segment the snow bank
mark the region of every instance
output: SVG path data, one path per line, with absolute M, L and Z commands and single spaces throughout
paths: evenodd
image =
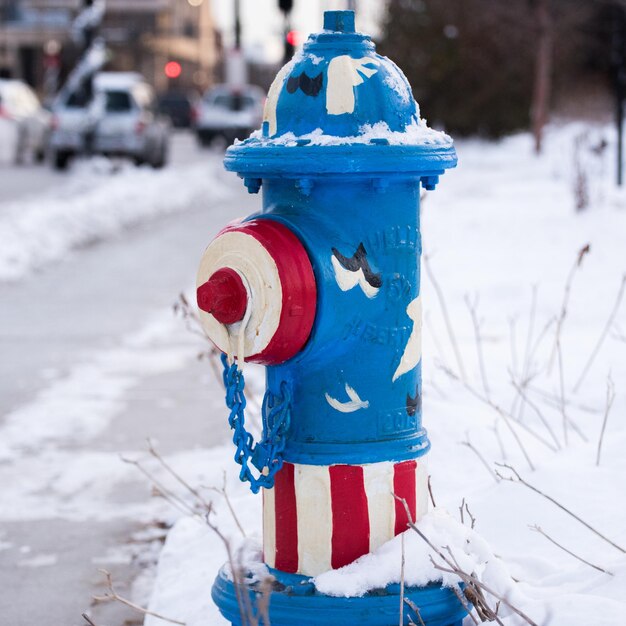
M 618 626 L 626 613 L 626 557 L 548 501 L 521 485 L 494 479 L 495 462 L 511 463 L 532 484 L 545 491 L 620 545 L 626 545 L 626 454 L 626 415 L 625 300 L 583 384 L 574 394 L 573 388 L 605 325 L 625 271 L 626 193 L 612 188 L 615 133 L 608 127 L 573 124 L 547 129 L 544 155 L 534 157 L 531 137 L 524 133 L 498 142 L 458 141 L 459 168 L 447 173 L 435 193 L 428 194 L 422 208 L 424 249 L 443 292 L 470 387 L 485 395 L 472 319 L 465 299 L 476 303 L 486 381 L 490 400 L 521 423 L 510 424 L 533 464 L 534 471 L 499 413 L 445 372 L 459 368 L 432 282 L 424 271 L 422 288 L 424 297 L 423 416 L 432 444 L 428 462 L 437 508 L 422 520 L 424 533 L 436 544 L 457 545 L 458 558 L 542 626 Z M 197 530 L 205 537 L 202 549 L 194 550 L 185 540 L 187 522 L 179 521 L 168 536 L 167 560 L 161 560 L 150 608 L 197 626 L 221 626 L 225 623 L 209 600 L 209 586 L 227 555 L 205 529 Z M 356 564 L 317 577 L 318 588 L 337 595 L 361 594 L 399 576 L 398 538 Z M 558 366 L 546 367 L 554 344 L 554 325 L 541 332 L 560 311 L 565 283 L 579 249 L 588 242 L 592 248 L 572 282 L 561 340 L 566 415 L 578 424 L 582 437 L 569 427 L 564 441 Z M 411 585 L 438 576 L 425 561 L 427 549 L 420 538 L 406 534 L 406 579 Z M 582 134 L 588 138 L 581 156 L 589 194 L 589 209 L 575 213 L 575 143 Z M 248 535 L 260 532 L 260 499 L 243 490 L 236 492 L 236 504 Z M 604 414 L 607 375 L 610 371 L 618 392 L 607 424 L 600 466 L 594 464 Z M 533 375 L 527 396 L 553 430 L 558 447 L 535 410 L 521 402 L 511 382 L 525 375 Z M 456 511 L 464 497 L 476 519 L 476 533 L 455 522 L 441 510 Z M 528 527 L 536 524 L 573 552 L 612 573 L 598 571 L 571 556 Z M 224 464 L 236 484 L 236 469 L 230 448 L 223 448 Z M 504 625 L 519 626 L 522 620 L 501 609 Z M 222 517 L 223 529 L 237 537 L 231 520 Z M 145 626 L 161 626 L 149 617 Z M 539 345 L 531 354 L 527 346 Z M 196 584 L 201 568 L 204 578 Z M 478 450 L 484 462 L 467 444 Z
M 4 204 L 0 213 L 0 280 L 15 280 L 31 271 L 63 258 L 69 250 L 94 243 L 116 235 L 125 229 L 154 218 L 183 211 L 203 203 L 208 204 L 226 196 L 227 190 L 216 174 L 217 163 L 208 165 L 204 162 L 184 167 L 171 167 L 158 172 L 125 164 L 117 171 L 112 171 L 110 163 L 106 160 L 95 159 L 89 162 L 77 162 L 66 185 L 56 191 L 45 196 L 39 195 Z

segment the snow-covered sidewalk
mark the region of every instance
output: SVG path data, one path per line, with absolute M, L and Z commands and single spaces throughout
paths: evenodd
M 65 258 L 70 251 L 119 235 L 123 230 L 162 216 L 177 213 L 222 199 L 228 195 L 228 188 L 222 180 L 223 168 L 219 154 L 206 151 L 195 163 L 178 163 L 157 171 L 146 166 L 138 168 L 127 162 L 113 162 L 103 158 L 96 158 L 86 161 L 77 161 L 61 183 L 38 194 L 35 187 L 31 196 L 0 204 L 0 281 L 16 280 L 28 273 Z

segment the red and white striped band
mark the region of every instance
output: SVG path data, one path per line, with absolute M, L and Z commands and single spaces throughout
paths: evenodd
M 428 509 L 428 478 L 425 463 L 421 459 L 397 463 L 387 462 L 364 465 L 343 465 L 319 466 L 285 463 L 276 477 L 274 489 L 263 491 L 263 518 L 264 560 L 269 566 L 285 572 L 314 576 L 326 571 L 344 566 L 366 553 L 371 552 L 406 529 L 408 519 L 403 504 L 393 497 L 393 493 L 406 500 L 412 519 L 419 519 Z

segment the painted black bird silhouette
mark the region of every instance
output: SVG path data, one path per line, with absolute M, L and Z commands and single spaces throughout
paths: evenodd
M 293 75 L 289 77 L 286 87 L 288 93 L 293 94 L 299 89 L 306 95 L 309 96 L 316 97 L 319 93 L 323 86 L 323 72 L 314 77 L 309 77 L 304 71 L 298 76 Z
M 411 397 L 411 395 L 407 393 L 406 400 L 406 408 L 407 414 L 411 417 L 415 415 L 418 410 L 422 411 L 421 410 L 421 396 L 418 389 L 416 389 L 415 397 Z
M 376 289 L 381 288 L 382 282 L 380 273 L 374 273 L 371 269 L 367 257 L 367 253 L 363 244 L 364 243 L 360 243 L 355 253 L 349 258 L 341 254 L 336 248 L 332 247 L 332 253 L 342 267 L 351 272 L 355 272 L 362 270 L 366 282 L 372 287 Z

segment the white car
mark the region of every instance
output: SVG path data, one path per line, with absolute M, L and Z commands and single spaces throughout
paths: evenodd
M 208 90 L 196 107 L 195 118 L 195 129 L 199 142 L 203 145 L 208 146 L 216 139 L 220 139 L 229 144 L 236 139 L 244 139 L 254 130 L 261 126 L 265 94 L 263 90 L 258 87 L 251 85 L 236 87 L 228 85 L 218 85 Z
M 0 79 L 0 128 L 1 160 L 19 163 L 30 157 L 37 161 L 43 161 L 49 129 L 50 114 L 41 105 L 37 97 L 31 88 L 22 81 L 9 79 Z
M 65 169 L 72 157 L 78 154 L 97 154 L 129 157 L 137 164 L 147 163 L 156 168 L 164 166 L 167 160 L 169 141 L 169 123 L 157 113 L 154 91 L 139 74 L 132 72 L 101 72 L 94 77 L 94 97 L 88 102 L 76 94 L 68 95 L 61 93 L 54 107 L 53 127 L 50 143 L 54 166 L 58 169 Z

